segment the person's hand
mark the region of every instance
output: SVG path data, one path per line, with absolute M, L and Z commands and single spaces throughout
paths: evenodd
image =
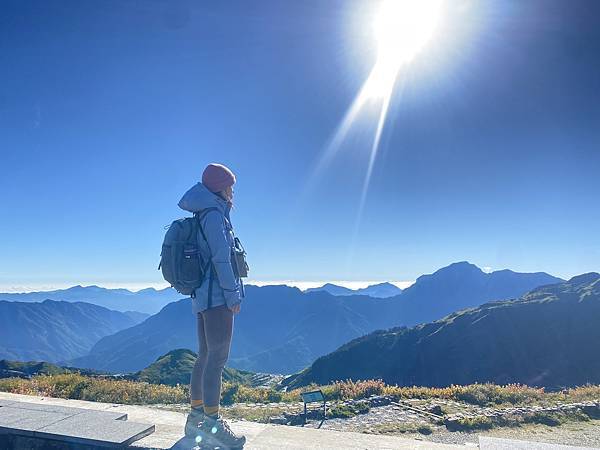
M 238 314 L 240 312 L 241 308 L 241 304 L 239 303 L 230 308 L 231 310 L 234 314 Z

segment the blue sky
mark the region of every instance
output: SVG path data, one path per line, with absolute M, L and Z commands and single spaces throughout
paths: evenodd
M 365 1 L 205 1 L 3 1 L 0 21 L 0 233 L 2 240 L 0 288 L 88 283 L 130 286 L 162 283 L 157 267 L 165 224 L 182 215 L 175 204 L 186 189 L 198 180 L 206 162 L 222 162 L 238 175 L 233 223 L 248 252 L 253 280 L 410 280 L 455 261 L 467 260 L 486 268 L 549 272 L 564 277 L 600 269 L 599 196 L 600 140 L 600 5 L 593 0 L 565 1 L 454 2 L 446 8 L 438 33 L 406 69 L 396 85 L 360 222 L 357 215 L 376 119 L 376 107 L 365 108 L 333 159 L 315 176 L 315 170 L 337 128 L 375 63 L 376 50 L 370 24 L 377 2 Z

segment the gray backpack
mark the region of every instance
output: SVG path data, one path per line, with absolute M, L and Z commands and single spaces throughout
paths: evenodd
M 161 254 L 161 258 L 158 269 L 162 271 L 164 279 L 181 294 L 193 296 L 196 288 L 200 287 L 208 270 L 210 270 L 210 259 L 204 262 L 198 243 L 197 237 L 199 230 L 206 242 L 206 237 L 200 224 L 203 216 L 211 210 L 219 210 L 212 206 L 203 210 L 199 214 L 195 213 L 193 217 L 189 217 L 176 220 L 170 225 L 164 239 Z

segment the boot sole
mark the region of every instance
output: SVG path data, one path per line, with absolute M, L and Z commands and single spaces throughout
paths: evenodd
M 221 443 L 214 437 L 211 436 L 204 439 L 201 443 L 197 444 L 200 450 L 242 450 L 245 444 L 238 445 L 232 446 L 228 446 Z
M 234 447 L 212 446 L 208 446 L 202 445 L 204 446 L 199 446 L 194 448 L 194 450 L 198 449 L 199 450 L 243 450 L 243 446 L 241 447 Z
M 229 447 L 230 446 L 216 445 L 208 444 L 204 443 L 206 444 L 198 444 L 194 449 L 194 450 L 198 449 L 199 450 L 243 450 L 243 445 L 241 446 Z

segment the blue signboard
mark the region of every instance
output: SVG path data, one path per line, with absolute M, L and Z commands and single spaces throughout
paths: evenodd
M 313 391 L 309 392 L 301 393 L 302 398 L 305 403 L 317 402 L 321 402 L 325 401 L 323 392 L 320 390 L 316 390 L 318 391 Z

